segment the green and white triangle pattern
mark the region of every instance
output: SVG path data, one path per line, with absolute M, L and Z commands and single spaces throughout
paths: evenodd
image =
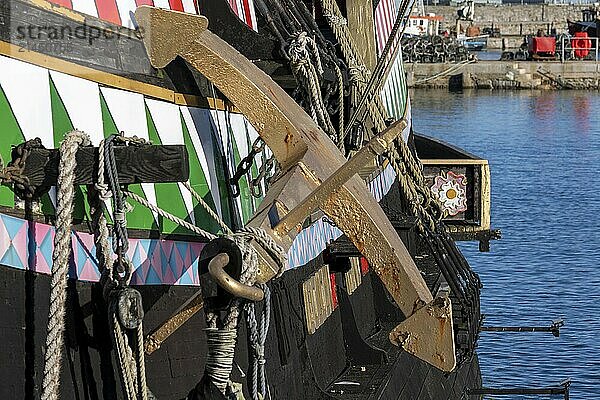
M 3 133 L 0 137 L 0 153 L 5 161 L 10 159 L 10 147 L 25 140 L 40 137 L 47 148 L 58 147 L 66 132 L 76 128 L 89 134 L 94 145 L 113 133 L 123 132 L 127 135 L 135 135 L 160 144 L 185 144 L 190 156 L 190 183 L 209 205 L 230 225 L 232 216 L 228 195 L 225 167 L 232 173 L 241 159 L 246 155 L 257 134 L 240 114 L 182 106 L 163 101 L 146 98 L 141 94 L 107 87 L 100 87 L 97 83 L 9 58 L 0 55 L 0 125 Z M 130 189 L 155 204 L 208 230 L 215 231 L 218 227 L 181 184 L 144 184 L 130 185 Z M 141 205 L 134 204 L 134 211 L 128 214 L 128 225 L 133 228 L 146 229 L 159 229 L 159 218 Z M 249 192 L 247 180 L 244 176 L 242 183 L 244 194 L 237 202 L 237 211 L 246 222 L 258 204 Z M 14 196 L 8 188 L 0 187 L 0 205 L 14 207 Z M 80 205 L 76 211 L 76 218 L 86 218 L 87 210 L 84 206 L 85 187 L 78 191 Z M 177 225 L 164 223 L 161 227 L 165 233 L 179 232 Z M 44 213 L 53 214 L 53 202 L 42 199 Z M 256 176 L 262 160 L 258 157 L 251 176 Z
M 180 111 L 183 124 L 187 130 L 187 136 L 184 137 L 189 139 L 190 143 L 185 143 L 189 151 L 191 149 L 198 160 L 199 170 L 204 178 L 204 182 L 191 182 L 198 192 L 198 185 L 203 184 L 207 186 L 199 191 L 204 191 L 208 190 L 212 198 L 212 202 L 218 215 L 222 217 L 222 211 L 220 194 L 218 189 L 219 183 L 217 177 L 214 171 L 215 167 L 214 164 L 215 160 L 212 156 L 214 145 L 210 135 L 201 135 L 198 130 L 206 132 L 210 130 L 209 126 L 203 126 L 197 117 L 208 114 L 208 112 L 200 109 L 196 109 L 192 110 L 188 107 L 180 106 Z
M 179 108 L 177 105 L 158 100 L 146 99 L 146 113 L 149 136 L 152 143 L 157 144 L 171 145 L 176 144 L 184 144 L 183 135 L 183 129 L 181 123 Z M 156 199 L 158 206 L 192 223 L 196 223 L 193 212 L 193 206 L 191 194 L 180 184 L 175 183 L 173 184 L 155 184 Z M 160 221 L 163 231 L 184 232 L 186 231 L 167 220 L 161 218 Z
M 104 136 L 103 122 L 98 83 L 75 77 L 55 71 L 50 71 L 50 76 L 57 90 L 70 118 L 73 128 L 84 132 L 88 134 L 93 144 L 97 146 Z
M 54 139 L 53 135 L 50 90 L 50 83 L 48 70 L 17 60 L 12 59 L 4 56 L 0 56 L 0 85 L 9 101 L 11 108 L 26 141 L 27 140 L 39 137 L 43 145 L 49 148 L 54 148 Z

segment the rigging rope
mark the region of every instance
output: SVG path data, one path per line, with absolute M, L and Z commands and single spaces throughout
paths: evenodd
M 322 128 L 335 143 L 337 136 L 326 107 L 323 101 L 321 90 L 320 79 L 323 73 L 323 69 L 316 42 L 305 32 L 300 32 L 293 37 L 288 49 L 288 54 L 292 71 L 299 83 L 304 87 L 307 92 L 309 101 L 309 105 L 313 118 Z
M 53 262 L 50 299 L 43 378 L 41 400 L 57 400 L 59 397 L 60 377 L 62 365 L 64 338 L 66 303 L 66 293 L 69 259 L 71 252 L 71 229 L 73 205 L 76 160 L 75 156 L 79 147 L 90 145 L 89 137 L 81 131 L 72 131 L 67 134 L 60 147 L 59 175 L 57 182 L 57 196 L 56 209 L 57 215 L 53 254 L 52 258 Z
M 353 43 L 353 39 L 345 19 L 342 15 L 335 0 L 320 0 L 324 15 L 328 21 L 333 32 L 340 45 L 343 54 L 348 62 L 351 81 L 353 84 L 353 104 L 357 104 L 359 100 L 358 96 L 364 92 L 366 84 L 369 80 L 369 71 L 362 59 L 354 47 Z M 367 103 L 367 111 L 377 131 L 381 132 L 386 126 L 385 121 L 387 118 L 387 114 L 379 96 L 375 96 Z M 347 123 L 344 131 L 348 132 L 353 127 Z
M 244 310 L 246 322 L 248 328 L 249 352 L 249 358 L 248 385 L 248 389 L 253 400 L 266 399 L 268 394 L 265 366 L 266 362 L 264 353 L 266 340 L 269 328 L 270 318 L 270 290 L 267 285 L 263 284 L 258 286 L 264 291 L 264 304 L 260 315 L 260 319 L 257 322 L 255 311 L 255 304 L 250 302 L 244 304 Z
M 406 28 L 406 24 L 398 37 L 399 30 L 406 15 L 410 14 L 410 10 L 407 14 L 409 3 L 411 11 L 414 4 L 414 0 L 404 0 L 400 6 L 397 14 L 396 19 L 385 45 L 380 55 L 376 65 L 365 87 L 362 91 L 362 95 L 348 121 L 348 127 L 344 133 L 344 137 L 350 132 L 350 128 L 356 121 L 366 102 L 375 98 L 379 98 L 379 91 L 392 66 L 396 59 L 401 46 L 399 40 L 403 35 Z M 395 47 L 390 55 L 389 53 L 395 43 Z
M 143 344 L 143 310 L 136 309 L 142 304 L 135 305 L 128 299 L 122 300 L 126 290 L 133 291 L 133 289 L 125 289 L 130 283 L 132 266 L 126 255 L 128 240 L 126 224 L 126 213 L 129 209 L 124 197 L 124 191 L 120 188 L 113 148 L 116 141 L 125 144 L 147 144 L 142 139 L 132 138 L 125 138 L 119 135 L 113 135 L 100 142 L 98 177 L 94 190 L 90 195 L 93 206 L 92 212 L 100 271 L 102 275 L 101 281 L 104 287 L 103 292 L 109 303 L 109 324 L 112 330 L 125 397 L 129 400 L 148 400 L 148 392 L 145 373 L 145 364 Z M 113 249 L 117 256 L 115 263 L 119 268 L 115 269 L 112 261 L 107 222 L 104 214 L 106 203 L 112 198 L 113 209 Z M 126 327 L 135 332 L 134 342 L 135 348 L 130 345 L 127 332 L 123 329 L 125 322 L 119 318 L 122 313 L 128 313 L 137 312 L 137 320 L 133 321 L 133 326 Z M 108 179 L 108 184 L 103 183 L 105 175 Z

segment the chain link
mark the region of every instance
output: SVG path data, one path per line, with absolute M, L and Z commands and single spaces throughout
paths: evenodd
M 12 182 L 15 194 L 23 199 L 33 199 L 39 194 L 44 192 L 44 188 L 32 186 L 27 176 L 24 175 L 24 170 L 26 161 L 33 149 L 41 149 L 45 148 L 42 144 L 41 139 L 35 138 L 20 144 L 13 148 L 11 154 L 13 159 L 8 164 L 0 173 L 0 181 L 5 182 Z
M 241 160 L 236 169 L 236 171 L 230 180 L 230 184 L 232 188 L 232 193 L 233 197 L 239 197 L 240 193 L 239 181 L 243 176 L 247 176 L 251 195 L 257 198 L 263 197 L 266 189 L 267 189 L 278 167 L 278 162 L 273 154 L 268 159 L 264 155 L 267 148 L 266 144 L 262 138 L 258 137 L 254 142 L 248 155 Z M 250 172 L 258 154 L 263 154 L 263 160 L 266 159 L 261 165 L 258 170 L 258 175 L 253 179 Z

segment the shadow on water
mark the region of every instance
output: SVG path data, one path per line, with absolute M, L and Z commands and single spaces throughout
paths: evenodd
M 487 325 L 549 325 L 551 320 L 561 317 L 567 322 L 558 339 L 544 333 L 482 333 L 478 348 L 485 385 L 490 387 L 541 386 L 555 385 L 568 376 L 573 379 L 571 399 L 596 400 L 600 375 L 600 343 L 597 339 L 597 317 L 600 313 L 600 271 L 597 267 L 600 260 L 600 220 L 597 216 L 600 212 L 600 93 L 577 91 L 544 92 L 540 91 L 501 91 L 469 90 L 451 92 L 440 90 L 418 90 L 411 92 L 415 130 L 447 141 L 489 160 L 492 173 L 492 224 L 503 231 L 503 239 L 491 243 L 491 253 L 478 253 L 476 243 L 462 243 L 461 248 L 483 281 L 482 312 L 488 315 Z

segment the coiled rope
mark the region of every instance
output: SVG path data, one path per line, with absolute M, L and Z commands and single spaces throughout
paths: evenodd
M 71 252 L 71 229 L 73 205 L 76 160 L 75 156 L 80 146 L 86 146 L 90 145 L 89 137 L 81 131 L 72 131 L 67 134 L 60 147 L 59 175 L 57 182 L 57 199 L 56 210 L 57 214 L 56 231 L 52 258 L 53 262 L 50 299 L 43 378 L 41 400 L 57 400 L 59 397 L 60 377 L 62 365 L 64 338 L 66 302 L 66 291 L 69 259 Z

